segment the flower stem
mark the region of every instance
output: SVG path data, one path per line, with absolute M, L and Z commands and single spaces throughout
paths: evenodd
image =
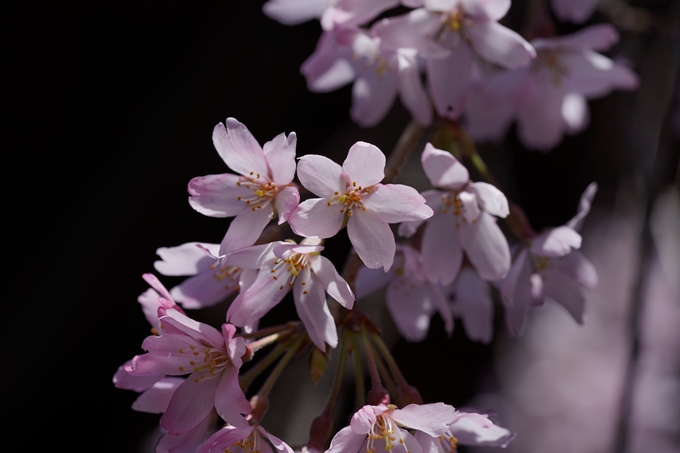
M 295 329 L 299 324 L 299 322 L 288 322 L 288 323 L 270 327 L 258 330 L 253 332 L 247 333 L 242 333 L 235 335 L 246 339 L 262 337 L 278 333 L 291 331 Z
M 247 391 L 254 380 L 283 354 L 286 351 L 288 344 L 284 343 L 278 345 L 263 358 L 257 362 L 254 366 L 240 376 L 239 381 L 241 387 L 244 392 L 248 392 Z
M 427 129 L 422 126 L 413 120 L 406 126 L 395 147 L 389 156 L 386 165 L 385 172 L 385 176 L 382 182 L 384 184 L 392 182 L 399 172 L 406 160 L 408 156 L 415 148 L 426 130 Z
M 294 355 L 298 353 L 305 340 L 308 338 L 306 332 L 305 334 L 301 334 L 282 345 L 286 351 L 285 354 L 268 377 L 262 387 L 257 394 L 260 398 L 266 399 L 273 386 L 280 376 Z
M 397 381 L 397 385 L 401 386 L 408 385 L 408 384 L 392 355 L 380 336 L 381 335 L 376 334 L 372 334 L 371 336 L 380 353 L 385 361 L 392 374 Z
M 356 334 L 352 332 L 350 336 L 352 343 L 352 353 L 354 362 L 356 393 L 357 398 L 356 401 L 357 408 L 362 408 L 365 404 L 365 388 L 364 381 L 363 370 L 356 337 Z

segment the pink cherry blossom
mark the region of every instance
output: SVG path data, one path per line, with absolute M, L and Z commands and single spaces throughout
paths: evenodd
M 510 5 L 510 1 L 454 0 L 425 0 L 421 2 L 409 2 L 410 6 L 421 5 L 425 8 L 419 8 L 404 16 L 392 19 L 382 32 L 383 40 L 390 45 L 415 49 L 426 58 L 427 77 L 431 96 L 436 109 L 440 116 L 458 120 L 465 109 L 470 73 L 475 56 L 506 68 L 516 68 L 528 65 L 535 56 L 535 50 L 522 37 L 496 22 L 505 15 Z
M 516 435 L 508 430 L 493 423 L 486 414 L 458 411 L 455 419 L 441 436 L 434 437 L 423 432 L 418 432 L 414 435 L 422 447 L 423 452 L 430 453 L 440 452 L 449 453 L 454 453 L 458 445 L 493 447 L 506 447 Z
M 340 430 L 334 437 L 329 448 L 325 453 L 354 453 L 370 451 L 388 451 L 396 453 L 419 453 L 423 452 L 421 445 L 407 429 L 412 429 L 430 436 L 436 437 L 445 434 L 448 426 L 459 416 L 453 407 L 442 403 L 421 405 L 412 404 L 400 409 L 393 405 L 365 406 L 355 413 L 351 420 L 350 425 Z
M 242 414 L 250 412 L 251 408 L 238 383 L 238 372 L 242 362 L 241 357 L 247 352 L 243 338 L 234 338 L 235 326 L 223 324 L 221 333 L 211 326 L 192 320 L 175 309 L 169 308 L 160 319 L 163 329 L 160 335 L 147 337 L 141 346 L 149 352 L 133 359 L 131 372 L 141 376 L 159 374 L 179 376 L 189 374 L 186 380 L 176 388 L 168 406 L 161 420 L 162 427 L 172 434 L 182 434 L 195 427 L 215 408 L 220 417 L 229 422 L 238 422 Z
M 384 177 L 385 156 L 376 146 L 363 142 L 358 142 L 351 147 L 342 167 L 324 156 L 308 155 L 301 158 L 298 165 L 298 176 L 303 186 L 320 197 L 304 201 L 290 216 L 289 222 L 294 232 L 300 236 L 326 238 L 335 236 L 346 221 L 349 238 L 357 253 L 367 267 L 372 268 L 382 267 L 387 271 L 392 265 L 396 248 L 394 237 L 388 223 L 427 219 L 432 216 L 432 211 L 414 188 L 398 184 L 379 184 Z
M 591 17 L 597 5 L 597 0 L 551 0 L 551 5 L 556 17 L 561 21 L 566 21 L 576 23 L 583 23 Z
M 450 335 L 453 331 L 454 326 L 452 312 L 443 290 L 440 286 L 427 280 L 425 274 L 420 254 L 414 249 L 405 245 L 397 245 L 397 251 L 393 267 L 386 273 L 379 269 L 360 268 L 356 280 L 357 296 L 361 298 L 386 285 L 388 286 L 385 298 L 387 307 L 398 330 L 406 340 L 413 342 L 422 341 L 427 335 L 432 315 L 438 311 L 444 321 L 446 332 Z
M 499 140 L 504 136 L 514 118 L 518 122 L 518 137 L 529 148 L 548 150 L 558 144 L 564 134 L 574 134 L 585 129 L 589 121 L 589 112 L 586 100 L 601 97 L 615 89 L 635 89 L 638 83 L 637 76 L 629 69 L 594 51 L 607 49 L 618 40 L 618 35 L 611 25 L 600 24 L 589 27 L 571 35 L 547 39 L 537 39 L 531 42 L 539 53 L 529 68 L 523 68 L 512 71 L 499 72 L 489 77 L 479 92 L 472 99 L 475 104 L 468 110 L 466 119 L 469 133 L 478 140 Z
M 507 241 L 497 224 L 493 216 L 506 217 L 509 213 L 507 200 L 501 192 L 490 184 L 478 182 L 470 183 L 468 170 L 449 153 L 435 148 L 428 142 L 423 152 L 421 160 L 425 172 L 433 186 L 443 189 L 426 191 L 423 195 L 435 213 L 424 228 L 421 251 L 426 275 L 430 281 L 448 285 L 454 281 L 459 272 L 463 262 L 463 255 L 466 255 L 482 279 L 489 280 L 496 280 L 504 277 L 510 269 L 510 253 Z M 423 222 L 410 222 L 400 225 L 399 233 L 404 236 L 411 236 Z
M 295 172 L 295 157 L 296 135 L 292 132 L 287 137 L 282 133 L 261 147 L 245 126 L 233 118 L 228 118 L 225 125 L 221 123 L 215 126 L 213 133 L 213 142 L 220 156 L 229 167 L 240 175 L 229 174 L 209 175 L 192 179 L 188 186 L 190 205 L 200 213 L 213 217 L 230 217 L 235 216 L 220 246 L 220 255 L 251 245 L 256 241 L 269 221 L 278 213 L 280 223 L 285 222 L 289 214 L 297 205 L 299 198 L 297 187 L 292 182 Z
M 222 453 L 226 452 L 237 453 L 247 453 L 251 452 L 270 453 L 274 453 L 270 445 L 274 446 L 276 450 L 286 453 L 293 453 L 293 450 L 284 442 L 275 436 L 269 433 L 258 424 L 249 424 L 245 421 L 234 426 L 228 425 L 218 431 L 201 444 L 195 453 Z
M 501 296 L 506 309 L 506 319 L 509 331 L 515 335 L 520 333 L 527 307 L 541 305 L 548 299 L 554 300 L 563 305 L 578 323 L 582 323 L 584 319 L 585 299 L 583 288 L 594 288 L 597 283 L 597 273 L 594 267 L 578 250 L 581 245 L 581 237 L 577 231 L 590 209 L 591 201 L 597 190 L 597 185 L 593 182 L 582 195 L 578 213 L 571 221 L 562 226 L 546 230 L 532 239 L 529 246 L 520 249 L 510 271 L 501 284 Z
M 260 269 L 252 285 L 238 295 L 228 310 L 227 319 L 238 327 L 255 323 L 283 299 L 286 294 L 292 289 L 297 312 L 305 326 L 310 338 L 319 349 L 325 350 L 325 344 L 336 347 L 338 340 L 335 322 L 326 304 L 326 293 L 346 308 L 352 309 L 354 301 L 354 296 L 348 284 L 338 273 L 332 263 L 320 254 L 323 249 L 318 238 L 307 238 L 300 245 L 282 241 L 240 250 L 227 256 L 225 261 L 246 269 Z
M 174 300 L 187 309 L 198 309 L 212 306 L 222 301 L 235 292 L 250 280 L 250 275 L 242 275 L 242 269 L 234 266 L 223 265 L 220 259 L 215 256 L 219 253 L 219 244 L 189 242 L 175 247 L 160 247 L 155 251 L 161 259 L 153 264 L 156 270 L 165 276 L 192 276 L 170 290 L 170 294 Z

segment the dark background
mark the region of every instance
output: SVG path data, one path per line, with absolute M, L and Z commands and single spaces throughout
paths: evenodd
M 211 144 L 212 127 L 230 115 L 244 123 L 261 143 L 284 131 L 298 133 L 298 155 L 324 152 L 339 161 L 357 139 L 372 142 L 388 154 L 409 118 L 399 105 L 376 129 L 362 130 L 349 122 L 350 88 L 320 95 L 308 92 L 298 66 L 313 52 L 320 29 L 316 22 L 286 28 L 261 14 L 262 1 L 215 1 L 196 4 L 60 1 L 26 12 L 9 42 L 7 71 L 12 78 L 5 91 L 16 100 L 5 105 L 11 119 L 2 158 L 5 189 L 3 287 L 6 291 L 1 341 L 5 351 L 2 400 L 16 440 L 30 441 L 18 450 L 38 447 L 30 439 L 55 447 L 104 452 L 136 451 L 139 440 L 158 424 L 158 416 L 136 413 L 129 408 L 136 394 L 114 388 L 111 379 L 118 366 L 138 352 L 149 328 L 135 299 L 147 287 L 140 274 L 152 271 L 156 248 L 192 241 L 219 242 L 227 226 L 226 220 L 207 218 L 193 211 L 186 201 L 186 183 L 195 176 L 228 171 Z M 573 215 L 580 192 L 594 179 L 603 187 L 597 203 L 612 205 L 618 185 L 643 164 L 639 195 L 645 200 L 655 160 L 629 151 L 633 146 L 624 130 L 640 115 L 641 94 L 621 93 L 591 103 L 594 128 L 567 140 L 549 155 L 523 150 L 511 132 L 504 147 L 482 147 L 482 152 L 507 186 L 507 193 L 524 206 L 535 229 L 562 223 Z M 442 400 L 459 406 L 475 392 L 491 356 L 492 347 L 467 342 L 459 325 L 452 340 L 445 339 L 440 321 L 435 318 L 426 347 L 400 343 L 395 351 L 407 377 L 422 390 L 426 402 Z M 669 83 L 664 73 L 641 69 L 646 51 L 665 38 L 649 32 L 625 34 L 621 45 L 633 50 L 632 63 L 645 83 Z M 661 168 L 662 182 L 674 179 L 677 160 L 676 146 L 663 123 L 660 147 L 670 158 Z M 466 372 L 422 372 L 422 361 L 443 354 L 455 358 L 455 367 Z M 341 238 L 326 247 L 339 264 L 348 242 Z M 647 2 L 663 13 L 673 2 Z M 664 119 L 668 108 L 665 104 L 655 110 Z M 678 38 L 668 38 L 672 50 Z

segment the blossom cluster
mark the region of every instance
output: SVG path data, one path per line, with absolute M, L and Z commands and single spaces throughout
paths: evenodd
M 638 79 L 631 70 L 597 52 L 606 50 L 618 40 L 618 35 L 612 26 L 605 24 L 592 26 L 571 35 L 557 36 L 547 33 L 529 42 L 514 31 L 498 23 L 510 9 L 511 0 L 381 0 L 361 1 L 341 0 L 330 2 L 323 0 L 270 0 L 264 6 L 264 13 L 281 22 L 290 25 L 318 18 L 323 31 L 315 51 L 300 67 L 310 90 L 325 93 L 353 82 L 351 116 L 355 122 L 366 127 L 374 126 L 384 118 L 398 95 L 415 120 L 423 125 L 432 124 L 434 110 L 439 117 L 468 122 L 471 135 L 480 140 L 500 140 L 513 121 L 517 121 L 519 137 L 528 148 L 547 150 L 557 145 L 564 134 L 582 131 L 588 124 L 588 109 L 586 100 L 602 96 L 614 89 L 635 89 Z M 581 23 L 590 17 L 597 3 L 592 0 L 552 0 L 553 9 L 558 19 Z M 413 9 L 406 14 L 384 17 L 385 13 L 399 6 Z

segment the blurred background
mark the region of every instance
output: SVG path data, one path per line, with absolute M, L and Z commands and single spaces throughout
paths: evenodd
M 118 366 L 139 352 L 149 328 L 135 299 L 147 287 L 140 274 L 154 271 L 155 249 L 191 241 L 220 242 L 228 223 L 223 219 L 206 218 L 188 207 L 186 185 L 192 177 L 228 171 L 210 142 L 213 126 L 230 115 L 244 123 L 262 144 L 283 131 L 298 134 L 298 156 L 316 152 L 341 161 L 354 141 L 369 141 L 389 154 L 410 117 L 398 104 L 378 127 L 363 130 L 349 121 L 350 87 L 326 94 L 308 93 L 298 67 L 312 53 L 321 30 L 317 22 L 287 28 L 261 14 L 262 1 L 162 3 L 59 1 L 23 12 L 8 46 L 10 136 L 2 156 L 6 199 L 3 288 L 7 289 L 1 333 L 6 352 L 2 403 L 10 415 L 12 436 L 25 446 L 17 450 L 35 449 L 34 439 L 78 451 L 151 451 L 159 416 L 131 411 L 135 393 L 114 388 L 111 379 Z M 591 101 L 591 126 L 583 133 L 569 137 L 548 154 L 523 149 L 512 129 L 502 145 L 479 147 L 509 197 L 523 206 L 534 229 L 560 225 L 573 216 L 582 190 L 593 180 L 601 186 L 584 231 L 584 253 L 595 263 L 601 278 L 597 289 L 588 293 L 587 324 L 579 328 L 562 308 L 550 305 L 534 310 L 522 339 L 507 339 L 499 307 L 494 340 L 489 346 L 469 341 L 458 323 L 452 338 L 446 338 L 441 320 L 434 318 L 427 340 L 416 345 L 397 340 L 393 351 L 408 380 L 420 390 L 425 401 L 498 409 L 501 424 L 519 432 L 510 450 L 528 452 L 680 451 L 680 336 L 680 199 L 678 195 L 680 142 L 680 4 L 674 0 L 604 1 L 589 23 L 614 22 L 622 39 L 607 55 L 628 62 L 640 77 L 640 89 Z M 308 425 L 324 400 L 295 417 L 313 390 L 303 387 L 269 408 L 273 432 L 293 444 L 305 442 Z M 327 242 L 327 254 L 340 266 L 349 244 L 345 236 Z M 294 318 L 290 304 L 270 314 L 270 323 Z M 225 310 L 224 305 L 195 317 L 206 320 Z M 514 1 L 513 11 L 524 8 L 524 2 Z M 562 34 L 582 27 L 565 26 Z M 166 277 L 168 287 L 180 282 Z

